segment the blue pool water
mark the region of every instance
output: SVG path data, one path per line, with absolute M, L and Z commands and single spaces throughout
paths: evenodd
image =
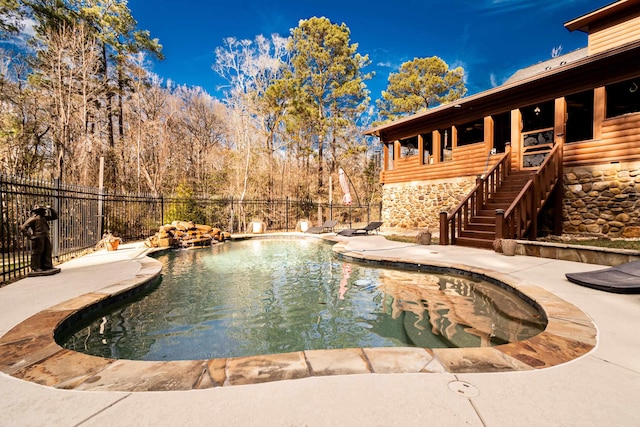
M 544 329 L 545 323 L 539 312 L 510 292 L 492 284 L 464 277 L 378 268 L 340 261 L 333 256 L 330 245 L 313 240 L 295 239 L 253 239 L 223 243 L 204 249 L 171 251 L 155 256 L 163 264 L 162 283 L 150 293 L 96 315 L 94 319 L 65 334 L 63 347 L 103 357 L 145 360 L 193 360 L 291 352 L 304 350 L 361 347 L 475 347 L 496 345 L 529 338 Z

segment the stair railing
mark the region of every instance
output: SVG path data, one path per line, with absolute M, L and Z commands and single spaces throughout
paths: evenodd
M 497 162 L 487 173 L 482 175 L 477 178 L 475 186 L 463 200 L 458 204 L 454 210 L 449 212 L 445 211 L 440 213 L 440 235 L 439 244 L 444 245 L 455 244 L 456 238 L 467 225 L 472 217 L 477 214 L 484 204 L 487 199 L 499 189 L 503 182 L 508 176 L 510 172 L 511 156 L 511 147 L 507 146 L 505 152 Z
M 527 235 L 535 237 L 537 233 L 537 216 L 560 178 L 562 171 L 562 144 L 556 144 L 536 173 L 525 185 L 506 211 L 496 210 L 496 238 L 519 239 Z

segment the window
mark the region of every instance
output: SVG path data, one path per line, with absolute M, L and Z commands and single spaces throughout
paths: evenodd
M 593 139 L 594 96 L 594 90 L 588 91 L 566 96 L 565 98 L 567 105 L 567 118 L 565 135 L 567 143 L 589 140 Z
M 433 149 L 433 137 L 432 133 L 428 133 L 421 135 L 423 142 L 423 147 L 422 164 L 434 164 Z
M 480 119 L 475 121 L 470 122 L 460 125 L 456 126 L 457 130 L 457 145 L 458 147 L 472 144 L 484 141 L 484 119 Z
M 439 130 L 440 138 L 440 145 L 441 149 L 440 158 L 442 162 L 451 161 L 452 159 L 452 143 L 450 134 L 452 129 L 448 128 Z
M 391 142 L 386 144 L 387 148 L 387 161 L 386 170 L 393 170 L 394 168 L 394 144 L 395 143 Z
M 640 110 L 640 78 L 606 86 L 606 117 L 608 118 L 615 117 L 630 113 L 639 112 Z
M 533 105 L 527 107 L 521 108 L 522 122 L 523 127 L 522 132 L 527 132 L 554 127 L 554 116 L 555 108 L 554 101 L 549 101 Z
M 407 138 L 400 141 L 400 158 L 411 157 L 419 154 L 418 149 L 418 136 Z

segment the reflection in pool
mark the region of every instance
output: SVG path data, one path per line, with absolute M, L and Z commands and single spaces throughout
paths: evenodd
M 93 321 L 67 333 L 62 345 L 67 348 L 103 357 L 144 360 L 192 360 L 291 352 L 305 350 L 362 347 L 471 347 L 490 346 L 526 339 L 542 331 L 546 323 L 538 311 L 512 293 L 492 284 L 465 277 L 378 268 L 340 261 L 334 258 L 329 244 L 302 239 L 253 239 L 215 245 L 209 249 L 171 251 L 156 256 L 163 265 L 163 280 L 157 289 L 133 301 L 96 314 Z

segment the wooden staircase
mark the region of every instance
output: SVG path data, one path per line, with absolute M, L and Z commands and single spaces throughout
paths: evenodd
M 452 244 L 482 248 L 492 248 L 494 240 L 503 238 L 520 239 L 528 237 L 535 238 L 537 233 L 537 217 L 562 175 L 562 148 L 559 143 L 552 150 L 537 171 L 511 171 L 511 154 L 509 149 L 487 174 L 477 180 L 475 187 L 453 211 L 440 213 L 440 244 L 445 245 Z
M 461 230 L 455 241 L 455 245 L 483 248 L 492 248 L 493 243 L 496 238 L 496 210 L 506 211 L 516 199 L 531 176 L 532 172 L 511 172 L 504 180 L 495 193 L 492 193 L 480 208 L 470 217 L 468 221 Z

